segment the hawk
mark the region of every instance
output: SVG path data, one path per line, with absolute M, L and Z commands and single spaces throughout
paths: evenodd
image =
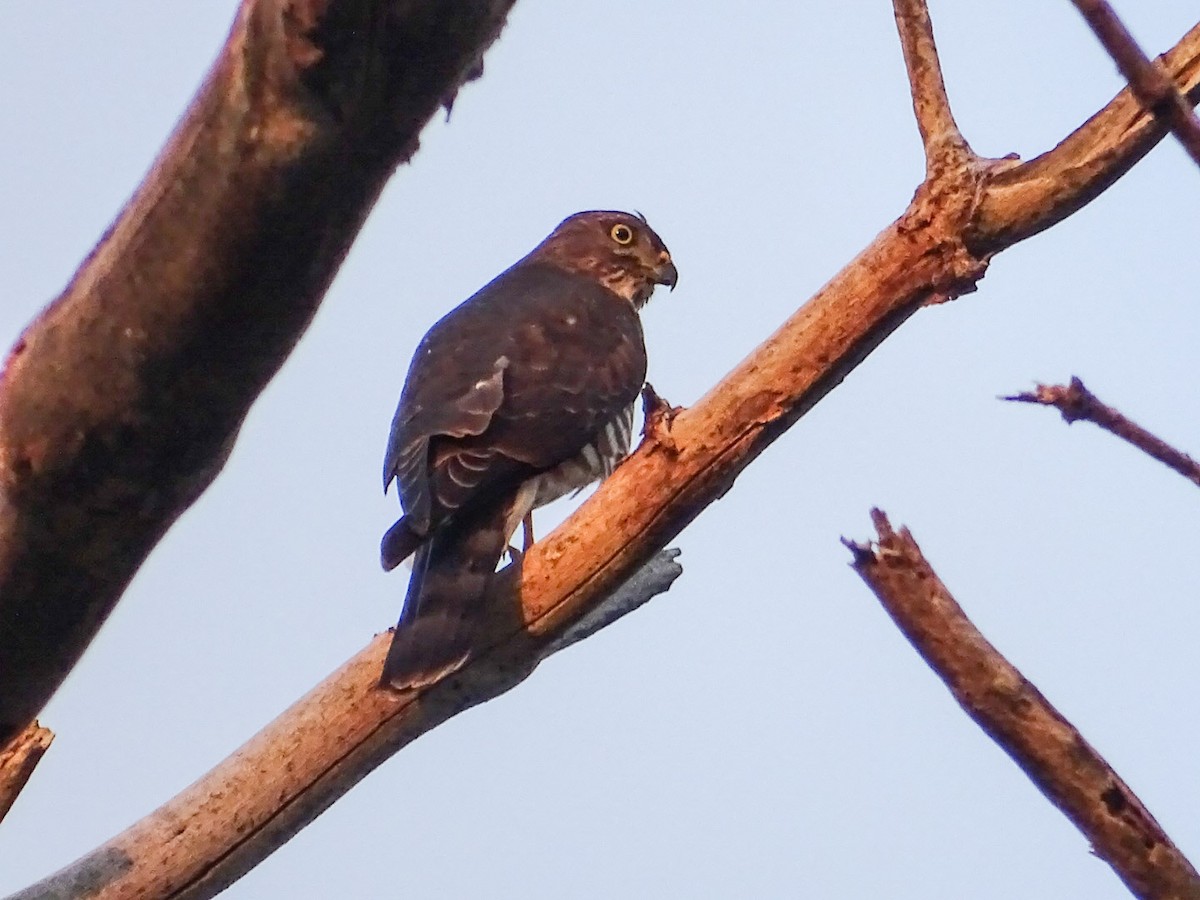
M 395 481 L 405 515 L 382 537 L 382 567 L 388 571 L 416 552 L 406 599 L 385 663 L 382 682 L 398 689 L 427 685 L 463 666 L 474 648 L 491 580 L 516 528 L 538 507 L 609 475 L 629 451 L 634 403 L 645 380 L 647 359 L 638 312 L 659 284 L 674 288 L 679 276 L 666 246 L 642 217 L 614 211 L 587 211 L 570 216 L 527 255 L 437 322 L 420 342 L 411 363 L 392 424 L 383 470 L 384 491 Z

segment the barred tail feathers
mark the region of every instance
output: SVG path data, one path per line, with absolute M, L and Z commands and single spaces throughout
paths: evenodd
M 487 596 L 497 565 L 506 548 L 512 502 L 495 505 L 467 521 L 438 530 L 417 552 L 405 604 L 384 664 L 382 683 L 400 689 L 424 687 L 459 669 L 466 662 L 475 646 L 479 628 L 484 620 Z M 384 563 L 387 568 L 388 537 L 403 523 L 402 519 L 384 538 Z

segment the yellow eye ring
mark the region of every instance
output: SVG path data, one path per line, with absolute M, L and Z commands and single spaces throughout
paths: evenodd
M 612 226 L 610 230 L 610 237 L 618 244 L 622 246 L 627 246 L 633 242 L 634 238 L 634 232 L 631 227 L 623 223 L 619 223 Z

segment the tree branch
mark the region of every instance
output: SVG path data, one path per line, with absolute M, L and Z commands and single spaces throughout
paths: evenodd
M 1141 899 L 1200 898 L 1200 877 L 1137 797 L 1083 737 L 1016 668 L 1011 665 L 972 624 L 922 554 L 907 528 L 895 533 L 884 513 L 874 509 L 871 516 L 879 536 L 874 546 L 844 541 L 855 557 L 852 564 L 917 651 L 943 681 L 967 714 L 1015 761 L 1041 791 L 1089 839 L 1096 854 L 1109 863 L 1131 892 Z
M 662 418 L 639 448 L 565 524 L 526 553 L 520 577 L 520 608 L 493 624 L 491 646 L 452 678 L 415 697 L 375 688 L 386 638 L 378 639 L 226 762 L 142 824 L 86 860 L 134 864 L 120 849 L 134 844 L 157 849 L 156 866 L 139 861 L 136 868 L 153 870 L 156 887 L 144 897 L 207 897 L 234 873 L 247 870 L 391 753 L 455 713 L 512 686 L 532 669 L 542 648 L 638 570 L 713 501 L 730 489 L 739 473 L 925 302 L 969 292 L 982 275 L 992 254 L 1053 224 L 1101 193 L 1162 137 L 1163 131 L 1125 92 L 1063 144 L 1033 162 L 1018 167 L 972 166 L 940 190 L 919 190 L 905 213 L 694 406 Z M 1190 92 L 1200 79 L 1200 25 L 1173 51 L 1171 69 Z
M 1072 0 L 1130 85 L 1133 92 L 1144 108 L 1162 118 L 1196 164 L 1200 167 L 1200 124 L 1190 104 L 1176 88 L 1172 80 L 1153 62 L 1149 59 L 1109 4 L 1103 0 Z
M 216 895 L 290 838 L 383 761 L 417 737 L 461 711 L 503 693 L 527 677 L 540 660 L 584 638 L 669 589 L 682 570 L 675 560 L 680 551 L 668 550 L 658 554 L 575 629 L 542 639 L 527 639 L 476 658 L 465 670 L 416 695 L 377 688 L 390 633 L 379 635 L 367 647 L 208 774 L 165 805 L 104 845 L 61 871 L 9 898 L 15 900 L 83 896 L 83 885 L 90 900 L 124 897 L 198 900 Z M 512 590 L 512 579 L 499 579 L 498 591 Z
M 937 172 L 969 163 L 975 156 L 959 129 L 953 115 L 943 78 L 926 0 L 893 0 L 894 12 L 909 81 L 915 116 L 926 154 L 927 180 L 932 180 Z
M 1034 235 L 1069 216 L 1100 195 L 1152 149 L 1167 132 L 1163 122 L 1145 110 L 1130 89 L 1126 90 L 1056 147 L 1030 161 L 996 171 L 979 206 L 967 238 L 969 246 L 977 253 L 995 252 Z M 1164 72 L 1173 80 L 1177 89 L 1194 105 L 1200 97 L 1200 25 L 1194 26 L 1175 47 L 1158 59 Z
M 249 407 L 303 333 L 352 241 L 393 169 L 415 152 L 421 127 L 478 67 L 480 55 L 498 34 L 513 0 L 471 0 L 452 4 L 418 0 L 243 0 L 225 46 L 184 117 L 142 184 L 62 295 L 30 325 L 12 350 L 0 379 L 0 671 L 0 747 L 34 718 L 82 653 L 157 540 L 220 471 Z
M 0 750 L 0 823 L 4 819 L 53 740 L 53 733 L 35 722 L 30 725 L 7 745 Z
M 1068 424 L 1081 420 L 1090 421 L 1136 447 L 1200 487 L 1200 465 L 1188 455 L 1176 449 L 1129 419 L 1117 410 L 1104 404 L 1086 388 L 1078 377 L 1073 377 L 1068 385 L 1037 385 L 1034 391 L 1021 393 L 1001 398 L 1009 401 L 1039 404 L 1056 407 Z

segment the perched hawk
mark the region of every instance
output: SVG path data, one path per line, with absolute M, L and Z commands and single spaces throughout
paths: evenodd
M 395 479 L 405 514 L 382 538 L 382 566 L 389 571 L 416 551 L 406 600 L 385 664 L 382 682 L 399 688 L 424 686 L 462 666 L 473 649 L 489 584 L 516 528 L 532 509 L 607 476 L 629 451 L 633 408 L 646 376 L 646 354 L 638 312 L 659 283 L 674 288 L 678 273 L 663 242 L 642 218 L 619 212 L 590 210 L 568 217 L 534 250 L 436 323 L 423 338 L 414 355 L 392 424 L 383 472 L 384 489 Z

